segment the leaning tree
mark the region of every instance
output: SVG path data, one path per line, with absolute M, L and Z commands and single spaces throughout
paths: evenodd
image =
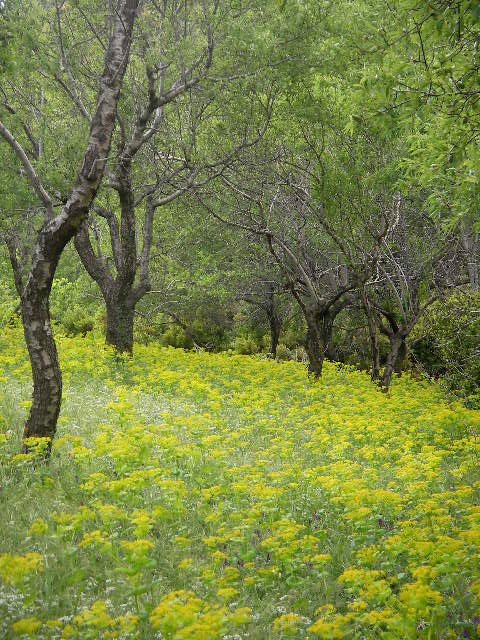
M 18 172 L 27 179 L 44 211 L 45 220 L 38 232 L 32 247 L 29 271 L 25 279 L 21 273 L 14 238 L 8 244 L 17 287 L 20 297 L 23 326 L 33 374 L 33 393 L 31 409 L 24 430 L 24 437 L 54 437 L 62 396 L 62 379 L 56 346 L 50 322 L 49 301 L 52 284 L 59 259 L 66 245 L 77 232 L 87 216 L 104 174 L 110 150 L 120 92 L 128 63 L 134 24 L 139 4 L 139 0 L 123 0 L 110 11 L 105 11 L 103 29 L 109 36 L 105 46 L 104 67 L 97 77 L 97 98 L 90 122 L 86 149 L 80 162 L 77 176 L 67 193 L 63 196 L 50 190 L 37 168 L 37 163 L 25 143 L 25 123 L 16 109 L 3 108 L 8 118 L 8 125 L 3 117 L 0 123 L 0 134 L 17 158 Z M 62 19 L 68 20 L 69 8 L 64 5 Z M 11 82 L 6 78 L 4 95 L 8 95 Z M 59 138 L 57 153 L 61 154 L 61 142 Z M 56 100 L 53 92 L 47 99 Z

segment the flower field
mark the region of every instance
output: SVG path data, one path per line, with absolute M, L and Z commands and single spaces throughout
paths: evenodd
M 322 381 L 309 381 L 301 364 L 137 345 L 134 359 L 117 359 L 96 337 L 59 339 L 65 384 L 65 401 L 50 466 L 34 466 L 31 454 L 19 454 L 19 428 L 28 403 L 30 370 L 18 329 L 11 329 L 0 337 L 0 638 L 78 639 L 259 640 L 288 638 L 429 639 L 480 637 L 480 414 L 446 402 L 435 387 L 402 376 L 387 396 L 375 390 L 365 373 L 327 363 Z

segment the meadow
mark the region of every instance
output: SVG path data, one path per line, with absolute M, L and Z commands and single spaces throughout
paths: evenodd
M 134 358 L 115 356 L 97 336 L 58 339 L 65 386 L 65 398 L 50 465 L 35 464 L 46 442 L 30 442 L 33 453 L 19 454 L 21 425 L 29 405 L 30 371 L 19 328 L 10 328 L 0 336 L 0 638 L 77 639 L 252 640 L 342 638 L 400 640 L 480 637 L 480 414 L 448 401 L 434 384 L 418 382 L 405 375 L 395 380 L 388 395 L 378 392 L 364 372 L 329 363 L 320 382 L 309 379 L 302 364 L 227 354 L 211 354 L 137 344 Z

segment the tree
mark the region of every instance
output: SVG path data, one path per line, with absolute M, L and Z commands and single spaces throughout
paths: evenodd
M 75 240 L 75 245 L 85 268 L 98 285 L 106 305 L 106 341 L 119 351 L 132 352 L 134 319 L 137 304 L 151 288 L 150 263 L 156 213 L 187 192 L 202 186 L 218 177 L 242 152 L 255 144 L 265 132 L 271 109 L 270 88 L 266 83 L 259 89 L 249 76 L 259 72 L 253 68 L 254 60 L 246 61 L 248 68 L 237 69 L 238 61 L 221 45 L 233 27 L 229 7 L 217 0 L 191 5 L 182 2 L 164 3 L 160 15 L 152 16 L 142 30 L 141 46 L 136 54 L 137 66 L 145 66 L 145 74 L 135 73 L 131 78 L 135 99 L 125 106 L 119 116 L 121 134 L 116 154 L 102 192 L 91 212 L 90 223 L 85 222 Z M 241 21 L 251 29 L 250 19 L 243 8 L 235 17 L 235 22 Z M 100 237 L 106 221 L 108 242 L 102 242 Z M 142 224 L 142 243 L 139 249 L 140 224 Z M 219 48 L 220 56 L 215 65 L 216 52 Z M 225 123 L 230 128 L 225 136 Z
M 423 2 L 412 0 L 385 2 L 372 18 L 367 31 L 371 34 L 381 32 L 383 38 L 368 49 L 369 63 L 365 65 L 361 80 L 353 97 L 353 117 L 363 116 L 376 121 L 384 131 L 396 131 L 405 148 L 399 163 L 397 188 L 404 193 L 414 193 L 424 201 L 424 206 L 441 224 L 456 228 L 461 239 L 463 258 L 472 288 L 478 290 L 480 257 L 478 226 L 478 213 L 480 202 L 480 157 L 478 149 L 479 134 L 478 41 L 480 34 L 480 14 L 477 1 L 468 0 L 430 0 Z
M 105 67 L 100 77 L 96 107 L 91 121 L 87 144 L 77 177 L 59 213 L 55 214 L 55 201 L 45 188 L 41 179 L 23 147 L 4 123 L 0 121 L 0 134 L 15 154 L 21 164 L 33 190 L 45 209 L 45 222 L 39 231 L 34 245 L 27 280 L 23 281 L 14 243 L 9 242 L 9 250 L 17 288 L 21 301 L 22 321 L 32 369 L 33 381 L 32 405 L 24 430 L 24 437 L 42 437 L 53 438 L 61 405 L 62 381 L 56 346 L 50 323 L 49 298 L 54 276 L 62 251 L 78 230 L 87 215 L 102 179 L 110 149 L 120 91 L 128 62 L 134 23 L 138 6 L 138 0 L 123 0 L 111 16 L 111 33 L 105 55 Z
M 93 207 L 92 212 L 107 221 L 114 268 L 107 262 L 99 243 L 95 252 L 91 242 L 86 219 L 75 240 L 75 246 L 87 271 L 99 286 L 106 304 L 106 341 L 120 351 L 131 352 L 133 347 L 133 324 L 136 304 L 151 287 L 149 276 L 149 264 L 153 230 L 153 219 L 156 209 L 189 188 L 198 172 L 189 165 L 188 158 L 170 162 L 170 155 L 154 146 L 155 137 L 164 125 L 166 106 L 197 85 L 211 66 L 214 46 L 213 23 L 219 4 L 215 2 L 205 3 L 199 12 L 181 3 L 164 3 L 157 13 L 149 11 L 149 17 L 155 26 L 143 24 L 142 50 L 145 56 L 145 69 L 146 83 L 134 76 L 136 98 L 127 111 L 118 116 L 121 132 L 113 170 L 108 174 L 108 186 L 116 192 L 120 214 L 120 223 L 114 211 L 100 206 Z M 163 173 L 157 170 L 152 182 L 152 172 L 140 168 L 140 186 L 135 184 L 135 161 L 138 155 L 149 143 L 152 148 L 146 162 L 156 163 L 159 156 L 167 160 Z M 142 250 L 138 253 L 136 207 L 144 205 L 143 238 Z M 174 178 L 180 175 L 184 183 L 165 196 L 161 196 L 162 187 L 169 186 Z M 187 39 L 196 43 L 196 50 L 189 61 L 182 56 Z M 156 47 L 160 50 L 156 56 L 150 51 Z M 181 50 L 172 52 L 172 44 Z M 91 220 L 94 231 L 97 221 Z M 174 41 L 165 43 L 166 37 Z M 130 127 L 127 118 L 132 120 Z
M 252 180 L 254 166 L 250 164 L 244 173 L 235 176 L 234 181 L 229 177 L 223 177 L 226 186 L 230 187 L 231 199 L 219 198 L 220 206 L 215 207 L 202 200 L 205 207 L 218 219 L 264 241 L 286 282 L 286 286 L 300 306 L 307 325 L 305 345 L 309 361 L 309 371 L 316 376 L 321 375 L 324 358 L 331 348 L 331 338 L 334 318 L 347 303 L 347 293 L 354 288 L 349 278 L 348 271 L 339 259 L 338 248 L 328 235 L 319 233 L 319 226 L 308 229 L 307 222 L 310 212 L 304 205 L 304 193 L 300 197 L 297 190 L 302 190 L 289 175 L 283 177 L 278 173 L 257 176 L 257 180 Z M 227 217 L 218 211 L 228 211 Z M 271 163 L 262 162 L 264 168 Z
M 369 307 L 376 311 L 377 325 L 379 329 L 389 340 L 389 350 L 380 383 L 383 390 L 388 391 L 394 371 L 401 372 L 404 367 L 407 354 L 406 340 L 421 317 L 433 302 L 443 297 L 448 290 L 462 283 L 464 274 L 459 257 L 459 241 L 455 236 L 444 233 L 429 216 L 420 214 L 414 203 L 398 196 L 396 206 L 396 219 L 387 240 L 383 245 L 378 267 L 377 280 L 370 286 L 373 293 L 368 300 Z

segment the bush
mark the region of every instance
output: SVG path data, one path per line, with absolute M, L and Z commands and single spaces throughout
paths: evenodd
M 243 355 L 252 355 L 260 352 L 261 348 L 258 343 L 253 337 L 249 336 L 237 336 L 232 343 L 232 347 L 236 353 Z
M 437 378 L 441 376 L 448 389 L 465 398 L 468 405 L 480 409 L 480 292 L 468 289 L 457 291 L 443 301 L 435 302 L 416 327 L 412 351 L 413 355 L 430 376 Z
M 292 351 L 284 344 L 280 343 L 277 347 L 276 359 L 279 361 L 286 361 L 294 359 Z
M 52 319 L 63 327 L 67 335 L 84 335 L 101 324 L 101 315 L 103 311 L 103 305 L 101 301 L 88 293 L 88 287 L 82 277 L 73 282 L 65 278 L 54 279 L 52 287 L 51 308 L 51 313 Z
M 164 346 L 171 346 L 177 348 L 190 349 L 194 346 L 191 337 L 187 336 L 185 332 L 180 326 L 172 324 L 173 325 L 169 325 L 161 335 L 160 340 L 160 344 Z

